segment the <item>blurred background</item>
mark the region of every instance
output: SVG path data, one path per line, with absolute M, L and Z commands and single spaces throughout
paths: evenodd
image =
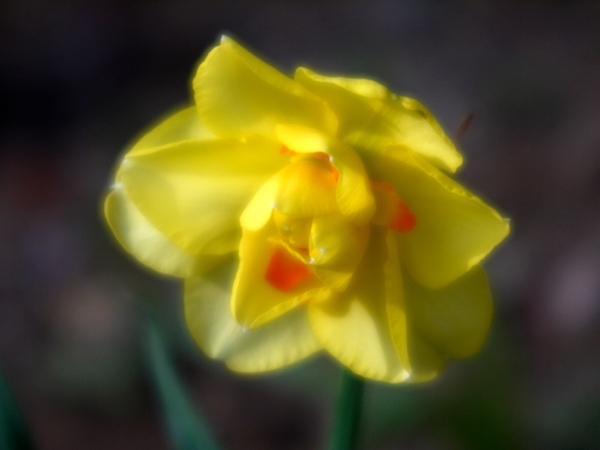
M 415 386 L 368 384 L 361 436 L 363 449 L 600 449 L 600 97 L 600 3 L 588 2 L 303 1 L 134 2 L 14 1 L 0 3 L 0 361 L 40 449 L 169 449 L 140 346 L 145 301 L 157 307 L 179 371 L 195 404 L 201 408 L 225 449 L 324 449 L 340 371 L 325 355 L 279 373 L 245 378 L 230 373 L 218 362 L 208 361 L 191 342 L 182 322 L 181 287 L 173 280 L 159 278 L 139 267 L 114 244 L 101 220 L 99 204 L 121 150 L 141 129 L 169 110 L 189 102 L 189 80 L 198 60 L 224 31 L 287 73 L 302 64 L 324 73 L 364 76 L 381 81 L 396 92 L 421 99 L 453 136 L 466 114 L 475 115 L 460 144 L 467 160 L 459 180 L 513 219 L 513 235 L 486 263 L 496 300 L 495 324 L 485 347 L 478 357 L 451 365 L 436 382 Z

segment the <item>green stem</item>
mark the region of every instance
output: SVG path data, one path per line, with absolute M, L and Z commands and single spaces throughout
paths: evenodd
M 356 447 L 358 434 L 364 385 L 364 380 L 347 369 L 343 367 L 342 379 L 333 426 L 329 450 L 351 450 Z
M 167 347 L 156 324 L 149 314 L 146 333 L 146 344 L 145 348 L 147 361 L 154 383 L 155 390 L 158 395 L 169 434 L 172 448 L 176 450 L 218 450 L 218 446 L 208 425 L 204 420 L 200 412 L 196 410 L 189 397 L 170 360 Z

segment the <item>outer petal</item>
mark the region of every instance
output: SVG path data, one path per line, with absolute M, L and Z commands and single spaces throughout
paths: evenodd
M 405 279 L 405 299 L 407 311 L 416 333 L 433 345 L 441 352 L 455 358 L 465 358 L 471 356 L 480 350 L 486 338 L 491 322 L 493 310 L 492 300 L 485 274 L 480 267 L 476 266 L 463 276 L 452 283 L 440 289 L 433 290 L 424 288 L 408 278 Z
M 129 151 L 129 156 L 131 156 L 149 151 L 154 148 L 187 140 L 204 140 L 214 138 L 214 135 L 205 128 L 200 121 L 196 106 L 192 106 L 170 115 L 142 136 Z
M 391 183 L 403 202 L 407 204 L 416 217 L 416 226 L 409 233 L 399 233 L 400 255 L 402 262 L 412 277 L 420 284 L 429 288 L 436 288 L 444 286 L 459 277 L 481 261 L 490 251 L 506 237 L 509 231 L 509 223 L 485 203 L 429 164 L 406 149 L 393 148 L 379 162 L 374 171 L 376 176 Z
M 407 328 L 407 344 L 410 361 L 410 377 L 405 381 L 410 382 L 423 382 L 428 381 L 434 378 L 443 370 L 446 363 L 446 359 L 443 353 L 432 344 L 416 332 L 413 324 L 409 322 Z
M 139 210 L 155 228 L 164 234 L 179 247 L 191 254 L 220 254 L 236 250 L 240 239 L 239 218 L 245 206 L 265 180 L 284 165 L 286 161 L 279 154 L 278 145 L 263 139 L 254 139 L 245 143 L 233 140 L 185 141 L 137 154 L 126 155 L 118 174 L 128 195 Z
M 297 308 L 274 321 L 252 330 L 245 330 L 234 320 L 230 309 L 231 287 L 236 271 L 236 265 L 231 262 L 221 266 L 202 277 L 193 277 L 186 280 L 185 287 L 185 310 L 188 326 L 194 338 L 205 353 L 210 357 L 224 360 L 231 369 L 242 372 L 257 372 L 273 370 L 291 364 L 312 354 L 322 348 L 310 328 L 305 308 Z
M 350 220 L 358 225 L 366 225 L 375 212 L 375 202 L 369 184 L 369 179 L 362 161 L 356 152 L 342 142 L 321 133 L 316 130 L 300 126 L 290 125 L 279 125 L 277 129 L 277 134 L 281 142 L 291 150 L 300 153 L 313 153 L 318 152 L 328 154 L 331 164 L 338 170 L 339 177 L 336 192 L 336 197 L 340 210 Z
M 186 277 L 203 272 L 218 263 L 222 258 L 214 256 L 195 257 L 177 246 L 149 223 L 127 196 L 121 183 L 116 182 L 106 198 L 104 211 L 108 223 L 116 238 L 123 247 L 143 264 L 160 273 L 180 277 Z
M 317 128 L 334 135 L 337 127 L 337 119 L 326 103 L 303 87 L 254 56 L 229 38 L 223 37 L 220 45 L 213 49 L 199 67 L 193 82 L 195 97 L 201 119 L 208 129 L 222 137 L 236 137 L 257 134 L 273 138 L 275 134 L 275 125 L 282 123 L 294 123 Z
M 386 306 L 387 298 L 385 263 L 388 258 L 386 240 L 386 230 L 380 227 L 373 227 L 367 250 L 347 290 L 326 301 L 309 303 L 309 317 L 315 334 L 326 350 L 351 370 L 364 377 L 394 383 L 405 381 L 409 374 L 400 361 L 391 336 Z
M 271 245 L 270 238 L 277 235 L 277 230 L 271 221 L 262 229 L 258 231 L 244 230 L 242 240 L 240 244 L 240 265 L 233 288 L 232 307 L 233 315 L 240 324 L 248 328 L 253 328 L 265 324 L 305 302 L 315 298 L 323 298 L 330 293 L 313 273 L 287 292 L 283 292 L 270 284 L 265 278 L 271 257 Z
M 462 157 L 429 112 L 420 104 L 414 100 L 403 97 L 397 97 L 381 85 L 370 80 L 351 79 L 336 77 L 324 77 L 304 68 L 300 68 L 296 71 L 295 80 L 327 101 L 339 119 L 338 136 L 353 147 L 374 151 L 380 151 L 388 144 L 405 145 L 425 158 L 437 167 L 454 172 L 462 163 Z

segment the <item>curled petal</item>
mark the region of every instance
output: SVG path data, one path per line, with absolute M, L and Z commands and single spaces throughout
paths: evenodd
M 412 374 L 412 367 L 407 338 L 408 330 L 408 320 L 405 306 L 403 280 L 403 276 L 397 248 L 395 233 L 390 230 L 384 231 L 377 227 L 379 232 L 385 240 L 385 244 L 387 255 L 383 266 L 386 309 L 388 320 L 390 334 L 399 359 L 404 368 L 408 374 Z
M 191 254 L 221 254 L 237 250 L 241 233 L 239 226 L 239 217 L 252 196 L 269 177 L 283 166 L 284 162 L 277 155 L 276 145 L 264 139 L 254 139 L 243 142 L 230 139 L 226 140 L 217 139 L 204 141 L 186 141 L 155 148 L 151 151 L 126 155 L 118 174 L 128 196 L 151 224 L 179 247 Z
M 346 290 L 325 301 L 309 303 L 309 318 L 315 334 L 326 350 L 351 370 L 364 377 L 397 384 L 407 379 L 410 374 L 400 360 L 391 335 L 387 309 L 387 294 L 385 265 L 388 258 L 385 229 L 378 227 L 373 227 L 366 252 L 350 284 Z
M 236 322 L 231 313 L 231 284 L 236 271 L 236 264 L 231 260 L 201 277 L 192 277 L 185 280 L 185 311 L 187 323 L 191 333 L 199 345 L 208 356 L 224 360 L 231 369 L 240 372 L 258 372 L 274 370 L 296 362 L 318 351 L 321 347 L 310 327 L 305 308 L 299 308 L 289 312 L 277 320 L 264 325 L 256 329 L 245 329 Z
M 284 168 L 264 183 L 244 210 L 240 220 L 243 228 L 255 231 L 263 227 L 270 218 L 274 209 L 283 214 L 299 218 L 304 218 L 329 214 L 336 212 L 338 208 L 336 197 L 336 180 L 329 164 L 319 159 L 305 159 L 293 163 Z
M 462 157 L 430 113 L 419 103 L 414 100 L 392 94 L 383 86 L 370 80 L 322 76 L 304 68 L 298 68 L 295 75 L 296 81 L 327 101 L 339 119 L 338 137 L 353 147 L 379 152 L 389 144 L 403 145 L 416 152 L 438 168 L 454 172 L 462 163 Z
M 275 138 L 275 126 L 280 123 L 294 123 L 317 128 L 333 135 L 337 127 L 337 119 L 327 104 L 321 99 L 296 82 L 254 56 L 231 39 L 223 36 L 220 44 L 212 50 L 200 65 L 193 81 L 196 103 L 202 121 L 210 131 L 221 137 L 239 137 L 257 134 L 271 138 Z
M 419 298 L 414 298 L 414 292 L 407 289 L 405 284 L 411 279 L 401 269 L 397 243 L 397 234 L 389 229 L 385 234 L 388 256 L 384 266 L 385 276 L 386 302 L 390 333 L 399 359 L 409 375 L 405 382 L 422 382 L 435 378 L 445 365 L 445 358 L 443 353 L 422 337 L 416 330 L 411 312 L 406 305 L 418 303 Z
M 329 163 L 320 159 L 310 158 L 295 162 L 280 171 L 280 182 L 274 206 L 277 210 L 284 214 L 297 217 L 310 217 L 330 214 L 338 210 L 336 199 L 336 176 Z
M 274 223 L 270 222 L 263 229 L 256 231 L 244 230 L 242 240 L 240 244 L 240 264 L 233 287 L 232 312 L 238 323 L 247 328 L 254 328 L 269 322 L 296 307 L 315 298 L 324 298 L 329 292 L 312 272 L 299 278 L 297 268 L 290 263 L 296 256 L 288 253 L 287 258 L 272 260 L 274 255 L 281 255 L 272 251 L 274 247 L 279 247 L 279 243 L 269 239 L 278 234 Z M 289 267 L 273 267 L 273 264 L 287 264 Z M 282 280 L 283 277 L 291 277 L 295 280 Z M 296 264 L 305 264 L 299 258 Z M 284 247 L 281 251 L 287 251 Z
M 331 214 L 326 216 L 313 218 L 310 239 L 310 256 L 316 275 L 330 288 L 336 291 L 342 291 L 346 288 L 363 256 L 369 239 L 369 226 L 358 227 L 348 221 L 340 214 Z
M 321 133 L 316 130 L 296 125 L 278 125 L 277 134 L 281 142 L 291 150 L 302 154 L 319 152 L 328 155 L 331 163 L 338 172 L 338 182 L 336 190 L 336 199 L 341 212 L 351 221 L 358 225 L 366 225 L 375 212 L 374 198 L 369 185 L 369 180 L 363 163 L 357 153 L 342 142 Z
M 490 251 L 506 237 L 509 231 L 509 223 L 494 210 L 454 181 L 414 154 L 404 148 L 391 148 L 375 167 L 376 177 L 390 182 L 399 196 L 408 206 L 417 219 L 413 230 L 398 235 L 400 259 L 412 278 L 420 284 L 429 288 L 439 288 L 455 280 L 481 261 Z

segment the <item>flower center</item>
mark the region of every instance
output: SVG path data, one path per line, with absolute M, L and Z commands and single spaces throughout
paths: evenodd
M 293 247 L 303 250 L 308 249 L 312 222 L 312 218 L 299 218 L 281 213 L 276 208 L 273 212 L 273 218 L 280 236 Z
M 338 210 L 335 195 L 337 180 L 337 171 L 331 164 L 327 155 L 323 153 L 297 154 L 283 145 L 280 152 L 291 155 L 291 164 L 282 170 L 277 200 L 273 206 L 272 218 L 277 230 L 278 236 L 271 238 L 271 255 L 265 275 L 266 280 L 274 287 L 285 292 L 292 290 L 295 286 L 313 273 L 313 269 L 308 262 L 311 230 L 314 217 L 330 214 Z

